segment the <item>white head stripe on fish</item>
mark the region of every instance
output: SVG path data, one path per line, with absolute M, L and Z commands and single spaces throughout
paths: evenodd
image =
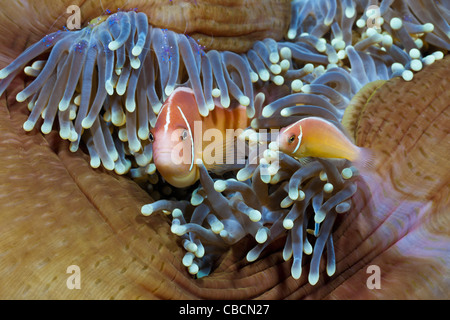
M 170 107 L 169 105 L 165 106 L 167 107 L 167 111 L 164 128 L 164 132 L 167 133 L 168 131 L 168 130 L 170 123 Z
M 179 106 L 177 106 L 185 122 L 190 136 L 191 142 L 191 164 L 189 170 L 190 171 L 192 170 L 194 163 L 194 143 L 191 129 L 189 124 L 183 112 Z
M 298 136 L 298 143 L 296 147 L 293 152 L 294 153 L 296 153 L 300 146 L 302 139 L 302 128 L 303 127 L 299 126 L 300 130 L 300 134 Z

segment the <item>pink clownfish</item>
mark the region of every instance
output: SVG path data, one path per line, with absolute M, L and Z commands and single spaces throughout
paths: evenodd
M 334 125 L 326 120 L 316 117 L 307 117 L 296 122 L 286 127 L 281 129 L 278 139 L 278 146 L 279 150 L 296 158 L 312 157 L 329 158 L 337 158 L 346 159 L 362 167 L 370 167 L 373 157 L 370 150 L 356 146 L 352 142 L 345 134 Z
M 190 186 L 198 180 L 200 175 L 197 163 L 201 159 L 207 170 L 219 173 L 232 167 L 224 159 L 231 153 L 236 157 L 235 145 L 236 135 L 230 135 L 228 130 L 244 129 L 248 127 L 250 120 L 247 116 L 246 108 L 240 105 L 233 108 L 224 108 L 216 103 L 215 107 L 205 118 L 200 115 L 192 88 L 178 87 L 167 99 L 158 115 L 155 126 L 150 133 L 150 139 L 153 143 L 153 155 L 156 168 L 163 178 L 172 185 L 180 188 Z M 206 159 L 207 154 L 211 157 L 211 153 L 213 159 Z

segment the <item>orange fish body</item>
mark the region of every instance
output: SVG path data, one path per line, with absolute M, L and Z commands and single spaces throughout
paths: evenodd
M 153 154 L 155 166 L 164 179 L 175 187 L 186 187 L 191 185 L 199 179 L 199 171 L 196 164 L 198 160 L 202 160 L 208 170 L 218 170 L 224 164 L 222 160 L 227 153 L 226 149 L 230 144 L 230 138 L 234 141 L 235 137 L 230 135 L 230 131 L 247 128 L 250 120 L 246 114 L 246 108 L 242 106 L 226 109 L 217 104 L 207 117 L 202 117 L 199 112 L 193 91 L 189 88 L 179 87 L 171 94 L 164 104 L 158 116 L 155 126 L 151 131 L 151 140 L 153 140 Z
M 354 162 L 360 161 L 364 153 L 364 150 L 353 144 L 347 136 L 331 123 L 323 119 L 315 117 L 309 117 L 300 120 L 281 130 L 278 141 L 278 146 L 281 151 L 297 158 L 310 157 L 333 158 L 342 158 Z

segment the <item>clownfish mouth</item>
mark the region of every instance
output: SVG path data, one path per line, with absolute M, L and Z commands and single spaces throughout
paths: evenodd
M 197 180 L 195 177 L 196 173 L 195 170 L 190 169 L 191 163 L 186 161 L 175 152 L 171 149 L 160 150 L 156 155 L 155 153 L 154 161 L 156 168 L 163 178 L 169 183 L 173 186 L 179 188 L 183 188 L 191 185 Z
M 162 150 L 155 153 L 154 160 L 155 165 L 159 172 L 164 172 L 169 171 L 174 172 L 181 173 L 186 170 L 184 170 L 183 162 L 182 158 L 178 155 L 172 150 Z

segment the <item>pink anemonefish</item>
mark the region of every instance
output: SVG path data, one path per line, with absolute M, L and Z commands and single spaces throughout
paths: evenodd
M 200 174 L 197 165 L 197 160 L 202 160 L 207 170 L 219 173 L 230 166 L 224 160 L 227 153 L 232 152 L 236 155 L 234 148 L 236 136 L 228 134 L 228 130 L 246 129 L 251 121 L 247 116 L 245 107 L 240 105 L 233 108 L 224 108 L 216 103 L 215 107 L 206 117 L 202 117 L 199 113 L 193 90 L 186 87 L 178 87 L 167 99 L 158 115 L 155 126 L 150 133 L 150 139 L 153 143 L 153 155 L 156 168 L 163 178 L 172 185 L 179 188 L 193 185 L 199 178 Z M 214 154 L 218 157 L 213 158 L 220 161 L 209 161 L 205 158 L 205 154 Z
M 326 120 L 316 117 L 307 117 L 296 122 L 286 127 L 281 129 L 278 139 L 278 146 L 279 150 L 296 158 L 310 157 L 333 158 L 339 158 L 346 159 L 353 162 L 359 167 L 370 167 L 373 159 L 372 153 L 370 150 L 354 145 L 346 135 L 334 125 Z

